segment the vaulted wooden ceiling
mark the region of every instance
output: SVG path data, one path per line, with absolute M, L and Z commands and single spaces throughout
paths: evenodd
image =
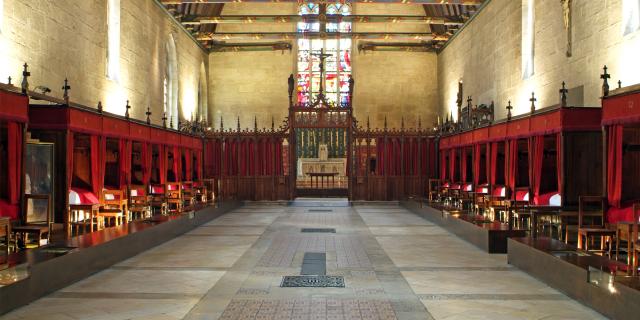
M 224 42 L 232 42 L 237 43 L 246 40 L 262 40 L 283 41 L 295 39 L 298 35 L 294 32 L 241 32 L 225 33 L 217 32 L 217 25 L 222 24 L 279 23 L 295 23 L 301 21 L 313 21 L 323 18 L 318 16 L 276 15 L 222 15 L 223 8 L 225 3 L 239 2 L 262 4 L 272 2 L 286 2 L 301 3 L 301 0 L 159 0 L 169 12 L 206 48 L 211 49 Z M 443 46 L 453 34 L 458 31 L 463 24 L 474 15 L 485 0 L 355 0 L 346 2 L 357 3 L 396 3 L 406 5 L 422 5 L 424 9 L 424 15 L 417 16 L 399 15 L 355 15 L 347 17 L 327 16 L 327 20 L 352 21 L 356 23 L 371 23 L 379 25 L 386 23 L 408 23 L 425 24 L 429 26 L 429 32 L 419 33 L 390 32 L 381 27 L 379 32 L 354 32 L 340 35 L 369 41 L 392 40 L 412 41 L 426 44 L 428 48 L 437 50 Z M 305 34 L 305 37 L 323 37 L 327 34 Z M 321 3 L 335 3 L 335 0 L 321 0 L 312 2 Z M 274 50 L 281 48 L 273 45 Z

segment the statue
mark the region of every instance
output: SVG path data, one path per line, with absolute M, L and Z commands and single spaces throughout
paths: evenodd
M 292 101 L 293 93 L 294 89 L 295 81 L 293 74 L 290 74 L 289 78 L 288 79 L 288 92 L 290 100 L 291 103 Z
M 352 97 L 354 92 L 355 81 L 351 75 L 349 75 L 349 81 L 348 79 L 349 87 L 349 96 Z
M 571 13 L 571 0 L 560 0 L 562 6 L 564 27 L 567 32 L 567 47 L 566 56 L 571 58 L 572 54 L 572 46 Z
M 320 161 L 327 161 L 328 159 L 328 149 L 327 145 L 323 143 L 319 145 L 318 155 Z

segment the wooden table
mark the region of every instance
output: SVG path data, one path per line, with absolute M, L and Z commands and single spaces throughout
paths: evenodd
M 6 249 L 7 254 L 9 251 L 10 244 L 11 226 L 11 222 L 9 217 L 0 217 L 0 236 L 1 236 L 5 237 Z
M 318 188 L 318 178 L 320 181 L 320 188 L 324 188 L 324 182 L 326 177 L 327 181 L 327 186 L 328 184 L 328 178 L 331 177 L 332 179 L 332 185 L 335 186 L 335 177 L 340 173 L 307 173 L 307 175 L 309 175 L 311 179 L 311 188 L 313 188 L 313 182 L 315 177 L 316 179 L 316 188 Z

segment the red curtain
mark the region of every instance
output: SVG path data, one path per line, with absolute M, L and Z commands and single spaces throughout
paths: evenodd
M 17 206 L 20 204 L 21 192 L 22 167 L 23 147 L 23 132 L 22 127 L 19 123 L 13 122 L 8 122 L 7 127 L 8 137 L 7 146 L 8 164 L 7 162 L 8 176 L 8 193 L 10 205 Z
M 173 149 L 173 169 L 175 177 L 175 182 L 181 182 L 181 169 L 182 155 L 181 150 L 178 146 L 174 146 Z
M 197 176 L 195 177 L 198 181 L 203 179 L 203 166 L 202 162 L 203 156 L 202 150 L 196 150 L 196 161 L 195 166 L 196 170 L 195 171 Z
M 95 195 L 100 195 L 102 190 L 102 186 L 100 182 L 100 176 L 104 173 L 100 170 L 102 166 L 100 162 L 103 159 L 100 155 L 101 148 L 100 144 L 99 137 L 93 134 L 90 138 L 90 144 L 91 178 L 92 190 Z
M 458 182 L 459 181 L 455 181 L 456 177 L 455 173 L 456 171 L 456 158 L 457 150 L 454 148 L 450 150 L 449 160 L 450 164 L 449 163 L 449 168 L 450 174 L 449 172 L 450 177 L 449 177 L 452 183 Z
M 499 142 L 492 142 L 491 145 L 490 150 L 490 154 L 491 154 L 489 163 L 490 169 L 490 182 L 491 186 L 495 186 L 497 179 L 497 168 L 498 156 Z
M 100 140 L 99 164 L 99 168 L 98 185 L 100 186 L 100 190 L 104 188 L 104 183 L 106 171 L 107 143 L 106 145 L 107 140 L 106 137 L 101 137 Z
M 283 140 L 281 139 L 276 139 L 274 150 L 275 160 L 274 164 L 275 166 L 275 170 L 274 174 L 277 175 L 283 175 L 283 148 L 282 143 L 283 145 Z
M 124 189 L 130 184 L 131 172 L 131 141 L 123 139 L 119 139 L 119 152 L 120 184 L 119 188 Z
M 209 178 L 218 177 L 221 173 L 221 166 L 222 146 L 222 142 L 220 139 L 208 140 L 205 146 L 205 175 Z
M 532 149 L 530 153 L 530 157 L 532 160 L 532 170 L 531 181 L 530 181 L 533 192 L 537 198 L 540 194 L 540 190 L 544 157 L 544 144 L 545 136 L 536 136 L 532 138 Z
M 384 175 L 385 173 L 385 165 L 386 159 L 384 155 L 384 142 L 383 138 L 376 138 L 376 156 L 377 160 L 376 165 L 376 171 L 377 175 Z
M 160 184 L 166 184 L 167 182 L 167 161 L 168 163 L 167 154 L 167 147 L 166 147 L 162 145 L 158 145 L 159 155 L 158 154 L 159 163 L 158 165 L 159 169 L 159 178 Z
M 141 143 L 141 156 L 142 178 L 142 183 L 147 186 L 150 182 L 152 168 L 152 146 L 147 143 Z
M 560 195 L 563 195 L 563 158 L 562 133 L 557 133 L 556 138 L 556 159 L 557 163 L 556 167 L 557 171 L 557 180 L 558 190 L 557 190 Z
M 515 196 L 516 179 L 518 172 L 518 140 L 515 139 L 508 141 L 509 149 L 508 159 L 507 164 L 508 170 L 507 179 L 508 183 L 507 184 L 510 189 L 511 194 Z
M 72 185 L 73 175 L 74 152 L 74 136 L 73 132 L 68 132 L 67 135 L 67 157 L 66 161 L 67 169 L 67 185 L 69 189 L 70 189 Z
M 440 155 L 440 176 L 442 181 L 446 181 L 448 177 L 447 174 L 448 173 L 447 166 L 447 161 L 446 156 L 447 152 L 450 152 L 447 150 L 441 150 Z
M 622 192 L 622 173 L 623 141 L 624 130 L 623 125 L 619 124 L 612 125 L 607 128 L 608 132 L 607 164 L 607 183 L 608 199 L 609 205 L 619 208 L 621 206 Z
M 467 148 L 465 147 L 464 146 L 461 150 L 461 158 L 460 162 L 461 168 L 461 181 L 462 183 L 466 183 L 467 181 Z
M 189 148 L 184 150 L 185 164 L 185 181 L 192 181 L 193 179 L 193 172 L 192 167 L 193 161 L 192 152 Z
M 477 144 L 473 146 L 474 155 L 473 153 L 473 185 L 477 187 L 480 183 L 481 158 L 481 144 Z

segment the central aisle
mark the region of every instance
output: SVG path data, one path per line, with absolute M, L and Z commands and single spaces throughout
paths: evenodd
M 296 201 L 290 206 L 262 204 L 249 204 L 184 235 L 13 312 L 2 319 L 198 319 L 363 319 L 599 319 L 600 315 L 512 267 L 507 264 L 505 255 L 489 255 L 397 205 L 389 204 L 373 204 L 350 207 L 346 201 L 305 199 Z M 282 276 L 299 275 L 305 253 L 326 253 L 326 275 L 344 276 L 346 288 L 280 288 Z M 337 233 L 302 233 L 300 228 L 335 228 Z

